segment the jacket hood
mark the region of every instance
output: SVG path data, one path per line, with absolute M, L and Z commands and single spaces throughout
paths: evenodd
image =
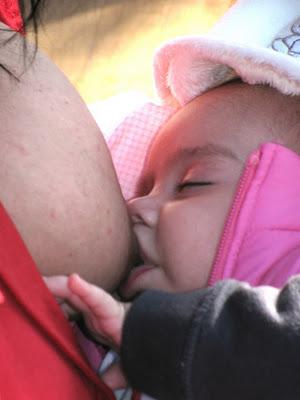
M 253 285 L 268 285 L 280 287 L 294 274 L 300 273 L 300 157 L 292 151 L 277 144 L 269 143 L 261 146 L 258 151 L 254 152 L 249 159 L 235 196 L 232 207 L 227 220 L 209 281 L 211 285 L 218 280 L 231 278 L 248 282 Z

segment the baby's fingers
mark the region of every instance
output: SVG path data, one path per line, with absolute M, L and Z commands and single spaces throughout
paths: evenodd
M 88 310 L 88 308 L 84 302 L 75 294 L 69 289 L 68 282 L 69 277 L 65 276 L 54 276 L 52 277 L 43 277 L 44 282 L 50 291 L 55 297 L 58 303 L 61 307 L 67 317 L 72 316 L 75 312 L 75 310 L 79 312 L 86 313 Z
M 125 306 L 121 303 L 116 301 L 113 297 L 103 290 L 82 280 L 78 275 L 74 274 L 69 277 L 69 287 L 73 294 L 78 296 L 83 303 L 89 308 L 89 312 L 87 313 L 91 318 L 91 322 L 95 330 L 99 332 L 99 331 L 110 339 L 115 345 L 119 346 L 121 339 L 122 328 L 125 315 Z
M 57 276 L 47 277 L 43 277 L 43 279 L 46 285 L 50 291 L 56 298 L 67 299 L 69 298 L 72 293 L 70 291 L 68 285 L 68 276 L 58 275 Z
M 120 308 L 119 304 L 112 296 L 102 289 L 98 287 L 83 280 L 80 276 L 76 274 L 72 274 L 69 278 L 69 282 L 68 282 L 70 291 L 75 294 L 92 310 L 94 315 L 102 319 L 111 318 L 112 315 L 119 314 Z

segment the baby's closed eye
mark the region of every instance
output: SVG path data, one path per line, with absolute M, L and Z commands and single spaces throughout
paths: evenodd
M 178 185 L 177 186 L 177 190 L 179 193 L 185 190 L 190 189 L 194 187 L 198 187 L 212 185 L 213 183 L 214 182 L 206 181 L 184 181 Z

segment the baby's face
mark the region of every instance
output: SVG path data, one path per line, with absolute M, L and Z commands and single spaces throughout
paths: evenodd
M 161 289 L 174 292 L 192 290 L 206 285 L 226 218 L 242 171 L 249 154 L 262 143 L 272 139 L 274 131 L 271 121 L 274 110 L 272 103 L 272 89 L 252 88 L 247 85 L 240 83 L 217 88 L 198 98 L 182 109 L 168 122 L 155 139 L 149 154 L 140 187 L 141 196 L 129 202 L 129 207 L 144 266 L 134 269 L 123 289 L 124 295 L 130 297 L 142 290 L 152 288 Z

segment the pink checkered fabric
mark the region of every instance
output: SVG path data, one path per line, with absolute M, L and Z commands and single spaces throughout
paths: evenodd
M 139 109 L 128 115 L 124 120 L 116 129 L 108 139 L 108 145 L 110 149 L 117 174 L 125 201 L 134 197 L 138 180 L 142 171 L 146 155 L 152 140 L 159 129 L 176 110 L 168 106 L 160 106 L 150 102 L 145 104 Z

